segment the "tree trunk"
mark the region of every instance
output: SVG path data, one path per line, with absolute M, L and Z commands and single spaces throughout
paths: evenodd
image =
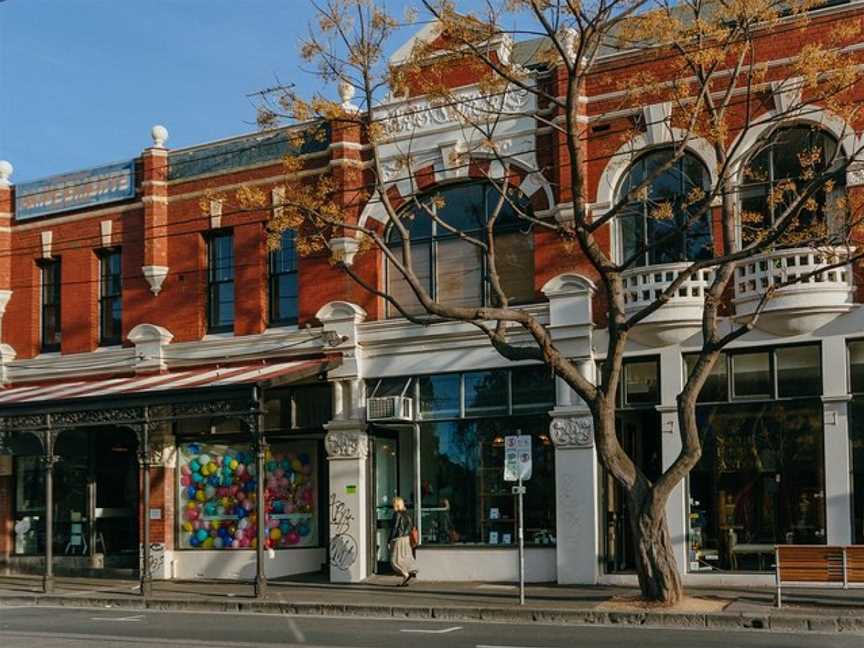
M 642 597 L 647 600 L 669 606 L 677 604 L 683 596 L 683 588 L 665 514 L 661 502 L 659 511 L 652 510 L 651 497 L 647 495 L 642 501 L 631 506 L 630 520 L 637 557 L 636 565 Z

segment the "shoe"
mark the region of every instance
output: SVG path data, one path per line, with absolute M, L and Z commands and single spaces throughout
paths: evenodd
M 406 583 L 412 579 L 416 579 L 418 573 L 417 571 L 413 571 L 411 572 L 410 572 L 408 577 L 406 581 Z
M 411 578 L 411 577 L 410 573 L 408 576 L 404 577 L 403 581 L 398 585 L 396 586 L 399 587 L 407 587 L 408 583 Z

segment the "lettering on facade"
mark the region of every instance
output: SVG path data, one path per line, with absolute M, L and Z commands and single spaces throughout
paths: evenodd
M 131 198 L 135 196 L 134 169 L 134 160 L 78 172 L 59 175 L 33 182 L 16 185 L 16 219 L 19 221 L 60 212 Z
M 404 104 L 385 113 L 384 123 L 387 134 L 396 135 L 422 129 L 462 122 L 478 123 L 503 115 L 524 113 L 531 97 L 527 91 L 520 88 L 512 88 L 501 94 L 489 96 L 478 90 L 472 90 L 457 95 L 457 103 L 450 105 L 436 105 L 434 101 L 421 100 Z
M 354 519 L 353 513 L 346 503 L 338 500 L 335 494 L 330 495 L 330 532 L 331 538 L 329 547 L 331 564 L 342 571 L 346 571 L 355 563 L 358 551 L 356 541 L 349 532 L 351 523 Z

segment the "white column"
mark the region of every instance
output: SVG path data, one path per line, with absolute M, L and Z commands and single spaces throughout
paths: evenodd
M 849 393 L 847 385 L 847 358 L 846 341 L 842 336 L 824 338 L 822 342 L 822 356 L 823 378 L 825 487 L 824 496 L 826 519 L 826 542 L 831 545 L 849 544 L 853 542 L 851 485 L 850 480 L 850 451 L 848 409 Z
M 684 376 L 683 359 L 678 346 L 670 346 L 661 350 L 660 364 L 661 390 L 661 404 L 657 408 L 660 413 L 661 425 L 662 470 L 667 470 L 672 464 L 681 452 L 682 446 L 677 410 L 677 397 L 684 385 Z M 687 517 L 687 501 L 686 482 L 682 481 L 673 490 L 667 502 L 666 512 L 674 553 L 680 572 L 685 573 L 687 569 L 688 553 L 687 536 L 688 532 Z
M 561 379 L 557 379 L 558 406 L 551 412 L 550 436 L 555 446 L 556 506 L 556 555 L 557 581 L 561 584 L 595 584 L 598 580 L 601 549 L 598 483 L 598 465 L 594 443 L 594 428 L 592 415 L 578 396 Z M 593 360 L 584 360 L 579 363 L 580 373 L 590 380 L 594 379 Z
M 349 583 L 364 581 L 368 575 L 368 551 L 367 472 L 368 440 L 363 422 L 358 420 L 335 420 L 325 426 L 328 431 L 325 437 L 325 446 L 328 453 L 330 498 L 329 505 L 329 542 L 330 582 Z

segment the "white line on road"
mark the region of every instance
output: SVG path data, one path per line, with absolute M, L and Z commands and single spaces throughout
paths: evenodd
M 428 634 L 444 634 L 454 632 L 462 629 L 461 625 L 444 629 L 437 630 L 425 629 L 402 629 L 399 631 L 405 633 Z
M 538 646 L 519 646 L 501 645 L 497 645 L 479 644 L 474 648 L 545 648 Z
M 299 643 L 306 643 L 305 634 L 302 632 L 294 619 L 289 619 L 287 624 L 293 635 L 295 640 Z
M 138 622 L 143 621 L 144 617 L 143 615 L 133 615 L 135 616 L 119 617 L 91 617 L 91 621 L 106 621 L 129 622 Z

